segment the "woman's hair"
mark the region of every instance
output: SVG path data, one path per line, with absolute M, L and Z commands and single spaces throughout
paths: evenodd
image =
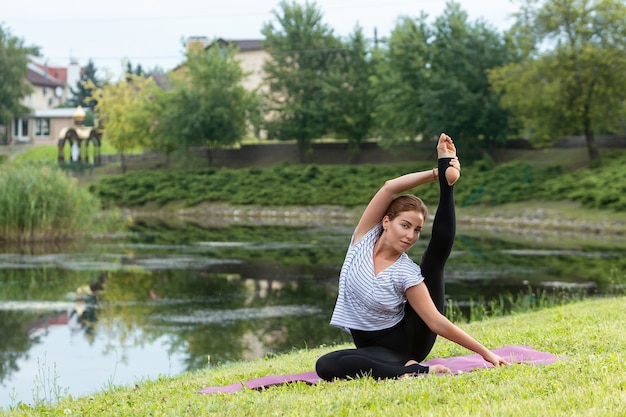
M 428 211 L 427 207 L 423 201 L 417 197 L 413 195 L 409 194 L 401 195 L 395 197 L 387 209 L 385 215 L 389 217 L 389 220 L 392 220 L 397 217 L 400 213 L 408 211 L 416 211 L 422 214 L 425 222 L 427 217 Z

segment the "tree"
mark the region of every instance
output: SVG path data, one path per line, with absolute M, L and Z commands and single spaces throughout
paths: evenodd
M 144 75 L 145 73 L 141 65 L 142 64 L 137 64 L 137 66 L 133 70 L 133 66 L 130 60 L 126 61 L 125 69 L 125 73 L 126 75 L 127 81 L 131 81 L 131 75 Z
M 178 103 L 176 101 L 177 96 L 175 92 L 167 90 L 159 90 L 151 101 L 150 106 L 152 110 L 153 118 L 153 122 L 150 128 L 150 140 L 147 146 L 152 150 L 163 153 L 166 157 L 166 162 L 165 166 L 169 168 L 171 154 L 181 149 L 183 145 L 175 127 L 173 126 L 178 126 L 178 122 L 176 118 L 181 115 L 176 112 L 169 111 L 177 107 Z
M 125 155 L 128 151 L 145 146 L 149 143 L 149 137 L 154 126 L 154 117 L 151 102 L 155 95 L 158 94 L 159 88 L 151 77 L 146 77 L 139 75 L 131 75 L 129 80 L 126 76 L 115 83 L 109 83 L 102 87 L 98 88 L 89 82 L 85 82 L 85 87 L 93 92 L 93 97 L 87 98 L 97 103 L 95 108 L 99 123 L 104 129 L 103 140 L 108 140 L 121 156 L 121 163 L 122 173 L 126 172 Z
M 311 150 L 312 140 L 323 135 L 328 131 L 329 111 L 325 106 L 326 102 L 323 81 L 341 47 L 341 42 L 333 36 L 333 31 L 322 20 L 322 14 L 316 7 L 315 3 L 301 3 L 282 1 L 280 5 L 280 11 L 274 11 L 274 16 L 279 26 L 275 27 L 273 23 L 266 23 L 262 29 L 262 33 L 265 37 L 264 45 L 272 57 L 266 62 L 264 69 L 269 87 L 270 111 L 273 117 L 268 127 L 269 133 L 282 140 L 297 140 L 301 161 L 306 162 L 306 156 Z
M 68 100 L 68 104 L 72 106 L 81 106 L 86 109 L 88 108 L 93 109 L 98 103 L 95 97 L 94 90 L 102 88 L 106 83 L 97 76 L 97 69 L 93 61 L 90 59 L 84 69 L 81 73 L 79 81 L 76 84 L 75 88 L 69 88 L 73 96 Z
M 250 108 L 252 94 L 243 87 L 245 73 L 235 58 L 235 49 L 219 42 L 214 42 L 208 49 L 197 52 L 191 51 L 187 53 L 187 60 L 181 75 L 174 79 L 171 91 L 161 97 L 160 107 L 157 118 L 158 122 L 157 132 L 161 145 L 170 145 L 177 142 L 183 147 L 202 145 L 207 147 L 207 159 L 210 167 L 213 163 L 213 149 L 233 145 L 243 138 L 247 132 L 246 115 Z
M 503 36 L 483 21 L 469 22 L 467 13 L 456 2 L 449 2 L 442 15 L 437 17 L 432 27 L 432 39 L 429 43 L 429 61 L 425 68 L 425 83 L 420 95 L 420 114 L 422 131 L 431 133 L 448 132 L 455 137 L 455 141 L 460 147 L 493 148 L 506 141 L 509 131 L 509 113 L 500 106 L 498 94 L 491 90 L 487 72 L 491 68 L 502 66 L 511 61 Z
M 329 112 L 329 127 L 337 137 L 348 139 L 350 154 L 351 158 L 359 152 L 361 143 L 369 135 L 373 122 L 373 101 L 372 84 L 370 79 L 373 74 L 373 63 L 362 28 L 356 27 L 338 55 L 335 65 L 331 66 L 327 74 L 323 79 L 323 87 L 326 100 L 326 108 Z
M 597 131 L 613 132 L 626 116 L 626 34 L 624 30 L 626 22 L 626 7 L 621 0 L 528 0 L 517 16 L 517 22 L 511 30 L 511 37 L 516 40 L 524 59 L 493 70 L 489 75 L 495 91 L 503 94 L 502 105 L 511 110 L 516 116 L 524 134 L 537 144 L 549 143 L 561 135 L 584 134 L 590 161 L 598 158 L 599 154 L 594 135 Z
M 429 25 L 425 13 L 416 19 L 406 17 L 399 21 L 390 38 L 388 48 L 381 51 L 375 83 L 377 92 L 376 121 L 377 127 L 384 137 L 384 145 L 391 146 L 399 141 L 435 136 L 441 132 L 447 132 L 456 139 L 457 146 L 467 147 L 472 145 L 476 147 L 492 146 L 504 140 L 508 132 L 508 114 L 500 108 L 498 95 L 490 89 L 487 70 L 510 62 L 504 38 L 483 22 L 469 22 L 467 13 L 456 2 L 449 2 L 442 15 Z
M 421 107 L 420 93 L 425 87 L 425 69 L 428 63 L 430 30 L 426 22 L 427 16 L 423 13 L 417 18 L 402 17 L 392 32 L 385 48 L 375 49 L 374 54 L 376 69 L 373 83 L 375 90 L 375 106 L 374 119 L 377 132 L 382 136 L 381 147 L 391 147 L 400 142 L 415 139 L 421 132 L 419 115 Z
M 23 40 L 12 35 L 10 31 L 6 29 L 0 24 L 0 125 L 10 125 L 11 120 L 15 114 L 24 113 L 29 110 L 21 104 L 21 100 L 31 92 L 31 88 L 27 81 L 27 66 L 29 61 L 28 54 L 37 54 L 36 48 L 24 46 Z

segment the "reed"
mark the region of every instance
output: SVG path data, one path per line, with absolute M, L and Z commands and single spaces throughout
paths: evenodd
M 463 322 L 467 323 L 512 315 L 561 306 L 582 301 L 591 297 L 583 290 L 564 290 L 550 291 L 545 289 L 528 287 L 527 291 L 520 292 L 516 295 L 510 293 L 502 295 L 496 299 L 488 300 L 481 299 L 469 301 L 469 305 L 462 307 L 456 300 L 448 300 L 446 307 L 446 317 L 455 322 Z M 622 296 L 626 293 L 626 288 L 614 285 L 610 295 Z
M 0 240 L 11 242 L 34 242 L 63 240 L 77 237 L 91 230 L 94 225 L 96 213 L 101 211 L 100 201 L 79 185 L 75 179 L 71 178 L 52 165 L 46 164 L 25 163 L 3 166 L 0 170 L 0 203 Z

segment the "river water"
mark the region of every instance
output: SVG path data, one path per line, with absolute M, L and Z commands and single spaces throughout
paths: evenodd
M 248 360 L 307 347 L 350 341 L 348 335 L 328 325 L 336 295 L 339 270 L 353 226 L 333 223 L 308 225 L 237 223 L 203 225 L 192 222 L 168 222 L 158 219 L 136 220 L 126 233 L 58 247 L 3 248 L 0 254 L 0 408 L 55 401 L 67 395 L 82 396 L 120 385 L 130 385 L 165 375 L 175 375 L 235 361 Z M 581 295 L 599 296 L 614 292 L 616 283 L 624 282 L 626 238 L 498 230 L 479 230 L 460 227 L 454 249 L 446 270 L 448 299 L 468 316 L 468 304 L 487 305 L 494 300 L 513 300 L 530 305 L 539 301 Z M 429 237 L 426 233 L 409 254 L 418 260 Z

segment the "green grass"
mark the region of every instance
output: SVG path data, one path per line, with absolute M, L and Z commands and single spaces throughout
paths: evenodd
M 58 147 L 55 145 L 39 145 L 33 146 L 15 156 L 14 161 L 19 162 L 29 161 L 34 162 L 52 162 L 56 163 L 58 158 Z M 101 155 L 110 155 L 119 153 L 107 141 L 103 141 L 100 149 Z M 143 149 L 134 149 L 126 153 L 131 154 L 143 153 Z M 69 145 L 66 145 L 65 154 L 66 160 L 69 160 L 70 154 Z
M 112 387 L 107 391 L 83 398 L 65 398 L 55 405 L 15 406 L 6 416 L 64 416 L 68 415 L 129 416 L 139 415 L 168 416 L 435 416 L 625 416 L 626 409 L 626 297 L 589 300 L 553 308 L 466 324 L 461 326 L 490 348 L 508 345 L 526 345 L 568 358 L 553 364 L 541 366 L 520 364 L 496 369 L 477 371 L 455 376 L 435 376 L 410 378 L 394 381 L 376 381 L 368 378 L 309 386 L 299 383 L 270 388 L 261 392 L 247 390 L 234 394 L 201 395 L 197 391 L 206 386 L 224 385 L 271 374 L 310 372 L 319 356 L 336 348 L 327 346 L 297 351 L 288 354 L 224 366 L 216 365 L 195 373 L 138 382 L 132 387 Z M 469 354 L 465 349 L 439 338 L 430 357 L 444 357 Z
M 52 164 L 14 163 L 0 169 L 0 233 L 0 241 L 9 242 L 49 242 L 70 239 L 98 230 L 105 230 L 99 227 L 109 223 L 105 219 L 97 217 L 101 204 L 99 200 L 78 184 L 75 179 L 70 178 Z

